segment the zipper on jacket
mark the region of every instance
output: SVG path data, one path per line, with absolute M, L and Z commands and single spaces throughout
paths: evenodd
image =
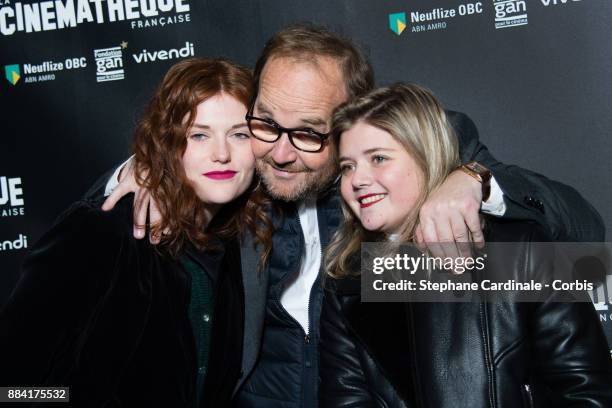
M 524 397 L 525 406 L 528 408 L 534 408 L 533 392 L 532 388 L 530 384 L 523 384 L 522 388 L 522 392 Z
M 307 302 L 308 324 L 305 330 L 299 322 L 283 307 L 281 300 L 282 290 L 277 292 L 275 295 L 275 300 L 277 301 L 285 315 L 299 327 L 303 334 L 304 342 L 305 344 L 309 344 L 310 340 L 310 323 L 311 319 L 310 312 L 310 298 L 312 294 L 312 287 L 311 287 L 308 298 Z M 299 231 L 300 248 L 305 248 L 305 243 L 304 234 L 299 215 L 298 211 L 296 206 L 295 211 L 295 215 L 297 218 L 299 226 Z M 281 289 L 285 281 L 292 275 L 287 273 L 281 280 L 278 284 Z M 300 263 L 297 268 L 301 268 L 301 258 Z
M 313 302 L 312 298 L 316 290 L 315 286 L 320 284 L 320 278 L 321 277 L 317 276 L 310 290 L 308 298 L 307 307 L 308 322 L 307 327 L 304 338 L 305 344 L 310 344 L 312 332 L 311 329 L 311 324 L 313 320 L 313 316 L 311 315 L 312 309 L 311 311 L 311 306 Z
M 310 330 L 311 319 L 310 312 L 310 298 L 312 294 L 312 287 L 311 287 L 308 295 L 306 307 L 307 311 L 307 315 L 308 319 L 305 331 L 305 335 L 304 340 L 307 345 L 310 341 L 310 336 L 309 338 Z M 301 243 L 304 250 L 303 256 L 305 256 L 307 251 L 306 248 L 306 241 L 304 235 L 304 231 L 299 214 L 299 211 L 296 205 L 295 211 L 296 209 L 296 214 L 299 226 L 300 238 Z M 299 263 L 301 264 L 302 259 Z
M 301 375 L 302 379 L 301 389 L 300 406 L 306 408 L 315 408 L 317 399 L 316 396 L 316 382 L 317 378 L 313 378 L 312 370 L 316 368 L 317 363 L 316 358 L 316 343 L 311 341 L 311 320 L 312 322 L 311 309 L 312 297 L 314 293 L 315 285 L 320 283 L 320 279 L 318 275 L 309 292 L 306 306 L 308 318 L 308 322 L 305 329 L 283 306 L 281 300 L 282 290 L 277 290 L 274 294 L 274 298 L 287 318 L 295 324 L 302 333 L 303 343 L 302 355 L 303 367 Z M 298 221 L 300 246 L 303 256 L 305 253 L 305 241 L 303 229 L 297 209 L 295 207 L 295 215 Z M 293 274 L 286 274 L 277 285 L 279 289 L 282 288 L 284 283 Z M 299 263 L 297 268 L 301 268 L 301 258 Z
M 309 344 L 310 342 L 310 326 L 311 322 L 310 307 L 311 301 L 310 296 L 311 298 L 313 288 L 311 286 L 307 302 L 307 314 L 308 318 L 307 325 L 304 338 L 305 344 Z
M 310 330 L 312 318 L 311 313 L 311 298 L 313 293 L 313 289 L 315 285 L 320 281 L 318 276 L 313 283 L 309 291 L 306 307 L 308 320 L 305 330 L 297 321 L 282 305 L 280 298 L 281 294 L 277 294 L 276 298 L 284 312 L 301 328 L 304 335 L 304 340 L 305 344 L 310 344 Z M 304 236 L 304 230 L 300 220 L 299 213 L 296 206 L 295 213 L 299 227 L 300 247 L 303 248 L 303 254 L 305 257 L 306 249 L 306 242 Z M 323 258 L 323 252 L 321 243 L 320 242 L 321 263 Z M 280 282 L 281 283 L 286 280 L 290 275 L 286 275 Z M 297 267 L 301 267 L 301 258 L 300 261 L 300 265 Z M 319 270 L 320 273 L 321 266 Z

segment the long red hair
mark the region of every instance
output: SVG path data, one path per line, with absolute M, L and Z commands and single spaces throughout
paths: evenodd
M 210 225 L 205 213 L 205 204 L 199 199 L 187 178 L 182 163 L 182 158 L 187 146 L 186 134 L 195 119 L 197 107 L 203 101 L 222 92 L 235 98 L 247 107 L 253 91 L 253 78 L 250 70 L 227 60 L 217 59 L 192 58 L 179 62 L 170 68 L 148 105 L 135 131 L 133 146 L 137 180 L 139 184 L 147 189 L 158 205 L 162 218 L 161 222 L 151 227 L 153 234 L 168 230 L 160 244 L 176 256 L 188 241 L 201 251 L 208 246 L 213 233 L 222 238 L 236 236 L 245 227 L 250 227 L 257 241 L 269 244 L 272 225 L 266 214 L 270 204 L 263 194 L 253 192 L 258 184 L 256 179 L 246 194 L 233 202 L 224 205 L 222 211 L 214 218 L 223 220 Z

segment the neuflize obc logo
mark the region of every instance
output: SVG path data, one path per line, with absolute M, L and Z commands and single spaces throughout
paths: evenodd
M 6 78 L 13 86 L 17 84 L 17 83 L 21 77 L 20 68 L 18 64 L 13 64 L 11 65 L 6 65 L 5 68 L 5 76 Z
M 396 34 L 400 36 L 407 26 L 406 13 L 404 12 L 389 14 L 389 28 Z

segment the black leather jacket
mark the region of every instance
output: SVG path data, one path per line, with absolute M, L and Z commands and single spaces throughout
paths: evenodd
M 321 407 L 431 407 L 435 408 L 480 407 L 516 408 L 523 407 L 612 407 L 612 366 L 606 340 L 591 303 L 563 303 L 547 301 L 538 303 L 498 302 L 446 303 L 360 303 L 360 280 L 352 278 L 333 281 L 330 290 L 326 292 L 321 319 L 321 376 L 320 395 Z M 523 242 L 513 255 L 512 270 L 516 277 L 527 276 L 542 260 L 530 251 L 530 242 L 540 242 L 548 240 L 536 227 L 527 223 L 490 220 L 486 233 L 487 241 Z

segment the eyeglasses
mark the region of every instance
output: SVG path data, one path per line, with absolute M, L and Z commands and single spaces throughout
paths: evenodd
M 245 118 L 249 129 L 253 136 L 259 140 L 269 143 L 273 143 L 280 139 L 283 133 L 287 133 L 290 143 L 297 149 L 301 151 L 315 153 L 322 150 L 326 139 L 330 136 L 330 133 L 321 133 L 309 128 L 285 128 L 281 126 L 273 120 L 260 118 L 247 114 Z

